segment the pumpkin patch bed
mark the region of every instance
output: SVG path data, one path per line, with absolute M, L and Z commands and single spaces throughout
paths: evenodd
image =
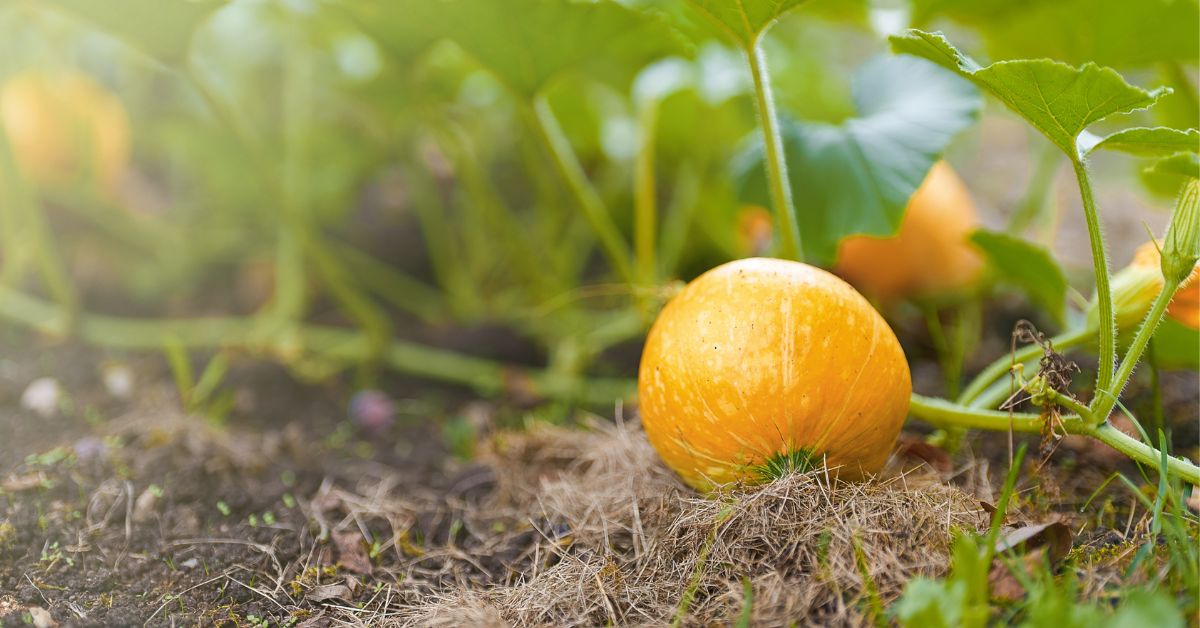
M 773 625 L 788 618 L 823 624 L 857 624 L 868 620 L 870 598 L 893 602 L 912 577 L 943 573 L 954 529 L 977 529 L 987 517 L 978 500 L 927 471 L 903 473 L 896 466 L 887 480 L 867 483 L 832 482 L 821 471 L 793 474 L 760 487 L 733 488 L 707 499 L 682 486 L 660 462 L 637 425 L 604 425 L 585 430 L 544 427 L 522 435 L 502 435 L 487 461 L 496 471 L 497 489 L 486 508 L 548 522 L 555 532 L 537 538 L 550 565 L 531 565 L 508 585 L 488 587 L 454 587 L 422 596 L 400 616 L 416 624 L 465 625 L 486 622 L 502 625 L 662 625 L 678 620 L 690 626 L 734 622 L 747 608 L 754 625 Z M 857 555 L 871 555 L 870 568 L 861 567 Z M 531 468 L 523 459 L 542 463 Z
M 699 494 L 667 468 L 646 437 L 634 412 L 617 407 L 613 420 L 590 415 L 573 427 L 536 422 L 505 427 L 493 405 L 451 396 L 442 399 L 452 414 L 477 416 L 478 442 L 470 460 L 454 454 L 452 431 L 430 429 L 431 422 L 393 426 L 385 438 L 356 434 L 337 422 L 339 389 L 300 389 L 273 371 L 238 369 L 233 387 L 260 390 L 255 419 L 237 414 L 221 429 L 185 416 L 153 362 L 139 363 L 140 402 L 106 402 L 85 366 L 101 357 L 62 346 L 44 353 L 76 405 L 96 408 L 109 418 L 93 426 L 59 417 L 45 420 L 55 431 L 10 430 L 2 447 L 4 494 L 0 496 L 0 622 L 21 626 L 27 613 L 46 611 L 56 621 L 78 625 L 151 624 L 249 625 L 265 621 L 291 626 L 372 625 L 719 625 L 779 625 L 791 620 L 824 625 L 865 625 L 899 602 L 913 579 L 951 574 L 958 537 L 987 530 L 1007 461 L 1001 438 L 982 441 L 987 448 L 950 455 L 905 432 L 876 480 L 843 482 L 817 470 L 791 474 L 764 485 L 731 486 L 715 493 Z M 1146 576 L 1127 570 L 1150 531 L 1154 514 L 1113 484 L 1092 497 L 1112 468 L 1085 443 L 1066 443 L 1048 463 L 1028 461 L 997 542 L 1027 543 L 1028 556 L 1052 556 L 1060 573 L 1076 576 L 1083 599 L 1100 602 L 1116 587 L 1139 585 Z M 1170 418 L 1184 415 L 1195 383 L 1173 375 L 1164 380 L 1164 405 Z M 996 591 L 1019 599 L 1022 583 L 1011 579 L 993 584 Z M 24 425 L 21 413 L 4 412 L 0 427 Z M 0 396 L 12 399 L 22 391 L 3 383 Z M 26 380 L 29 373 L 9 371 L 4 382 Z

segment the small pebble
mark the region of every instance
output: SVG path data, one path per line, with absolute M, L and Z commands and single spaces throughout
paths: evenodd
M 153 486 L 145 490 L 136 498 L 134 506 L 132 520 L 136 523 L 144 523 L 150 520 L 155 516 L 160 494 Z
M 108 447 L 102 439 L 94 436 L 87 436 L 76 441 L 73 447 L 77 461 L 84 464 L 102 460 L 108 454 Z
M 63 394 L 62 388 L 58 381 L 51 377 L 43 377 L 35 380 L 28 385 L 21 396 L 21 406 L 26 409 L 32 411 L 45 418 L 49 418 L 57 413 Z
M 358 392 L 351 398 L 349 411 L 352 421 L 360 428 L 373 433 L 380 433 L 386 431 L 393 423 L 395 419 L 395 402 L 383 392 L 376 390 L 363 390 Z
M 132 369 L 123 364 L 116 363 L 107 365 L 103 368 L 102 375 L 103 383 L 109 394 L 118 399 L 128 399 L 132 396 L 134 389 L 134 375 Z
M 59 625 L 47 610 L 41 607 L 34 606 L 27 609 L 35 628 L 53 628 Z

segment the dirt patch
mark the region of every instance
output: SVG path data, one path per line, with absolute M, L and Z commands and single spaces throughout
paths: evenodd
M 764 487 L 743 487 L 703 498 L 682 485 L 660 462 L 634 420 L 590 418 L 571 428 L 532 421 L 513 430 L 495 427 L 502 410 L 483 402 L 414 405 L 411 419 L 380 433 L 357 432 L 344 416 L 349 385 L 336 381 L 318 387 L 296 382 L 278 371 L 241 366 L 229 386 L 259 394 L 223 427 L 183 412 L 160 364 L 140 364 L 137 398 L 115 401 L 98 388 L 95 365 L 114 358 L 52 347 L 33 359 L 8 362 L 0 391 L 0 460 L 0 625 L 24 625 L 42 614 L 67 625 L 374 625 L 662 625 L 678 617 L 684 625 L 733 624 L 746 615 L 756 625 L 799 623 L 864 625 L 916 575 L 941 575 L 950 568 L 947 549 L 956 530 L 977 530 L 986 524 L 981 502 L 993 502 L 1007 455 L 1005 435 L 982 436 L 953 457 L 908 434 L 879 481 L 833 485 L 818 472 L 791 476 Z M 1125 568 L 1151 533 L 1150 517 L 1117 482 L 1093 496 L 1116 464 L 1136 478 L 1137 469 L 1091 450 L 1061 447 L 1046 466 L 1030 459 L 1015 501 L 1013 517 L 1032 523 L 1058 517 L 1076 534 L 1064 570 L 1074 570 L 1085 598 L 1102 599 L 1143 577 L 1126 578 Z M 53 373 L 71 395 L 70 408 L 43 419 L 19 408 L 20 391 L 31 379 Z M 1194 407 L 1194 380 L 1180 374 L 1164 378 L 1164 405 L 1168 418 Z M 450 455 L 447 415 L 481 439 L 471 462 Z M 1196 435 L 1180 424 L 1175 436 L 1194 447 Z M 411 397 L 428 401 L 434 392 L 411 388 Z M 1131 404 L 1142 404 L 1147 395 L 1134 389 Z

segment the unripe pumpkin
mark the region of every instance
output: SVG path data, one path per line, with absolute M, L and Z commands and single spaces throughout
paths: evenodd
M 970 286 L 979 276 L 983 267 L 983 259 L 969 241 L 970 235 L 980 224 L 967 187 L 947 163 L 938 161 L 909 201 L 896 236 L 891 237 L 853 236 L 844 239 L 839 246 L 835 272 L 867 294 L 885 302 L 916 296 L 927 296 L 955 292 Z
M 13 153 L 24 176 L 38 185 L 57 186 L 87 182 L 110 194 L 114 191 L 129 162 L 130 130 L 125 110 L 117 97 L 84 75 L 72 72 L 45 74 L 31 72 L 19 75 L 9 80 L 0 91 L 0 119 Z
M 865 298 L 836 276 L 803 263 L 754 257 L 724 264 L 692 281 L 666 305 L 651 329 L 644 348 L 638 380 L 640 412 L 647 437 L 662 457 L 689 485 L 702 490 L 738 480 L 759 481 L 771 478 L 776 470 L 824 461 L 832 473 L 849 480 L 878 471 L 888 458 L 907 413 L 912 383 L 907 362 L 893 331 Z

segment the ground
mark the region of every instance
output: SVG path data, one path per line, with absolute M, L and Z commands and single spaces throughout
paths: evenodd
M 1007 463 L 1006 437 L 996 433 L 973 438 L 954 457 L 922 443 L 920 426 L 911 425 L 879 483 L 833 485 L 812 473 L 704 499 L 681 486 L 647 446 L 632 409 L 602 408 L 577 416 L 571 428 L 522 417 L 523 410 L 420 382 L 393 380 L 382 386 L 400 402 L 400 421 L 378 434 L 362 431 L 346 420 L 351 377 L 321 383 L 299 382 L 278 367 L 252 358 L 238 359 L 227 381 L 234 407 L 224 425 L 184 412 L 162 358 L 107 353 L 12 333 L 0 373 L 0 625 L 153 625 L 510 624 L 661 624 L 677 617 L 686 624 L 731 623 L 744 615 L 765 626 L 790 616 L 805 622 L 858 625 L 871 622 L 873 600 L 890 605 L 912 576 L 945 574 L 954 530 L 985 529 Z M 1067 543 L 1036 540 L 1068 558 L 1086 597 L 1102 600 L 1118 587 L 1138 582 L 1121 575 L 1149 526 L 1147 514 L 1117 482 L 1093 497 L 1094 488 L 1116 469 L 1136 478 L 1138 469 L 1094 445 L 1062 443 L 1044 465 L 1036 454 L 1022 479 L 1009 526 L 1062 521 Z M 1194 372 L 1166 375 L 1165 408 L 1184 452 L 1196 455 Z M 54 411 L 43 417 L 21 407 L 20 398 L 30 381 L 47 374 L 59 380 L 65 393 Z M 119 361 L 136 374 L 133 395 L 119 399 L 103 385 L 102 369 Z M 918 388 L 937 388 L 935 368 L 914 368 Z M 1133 407 L 1149 403 L 1146 390 L 1133 389 Z

